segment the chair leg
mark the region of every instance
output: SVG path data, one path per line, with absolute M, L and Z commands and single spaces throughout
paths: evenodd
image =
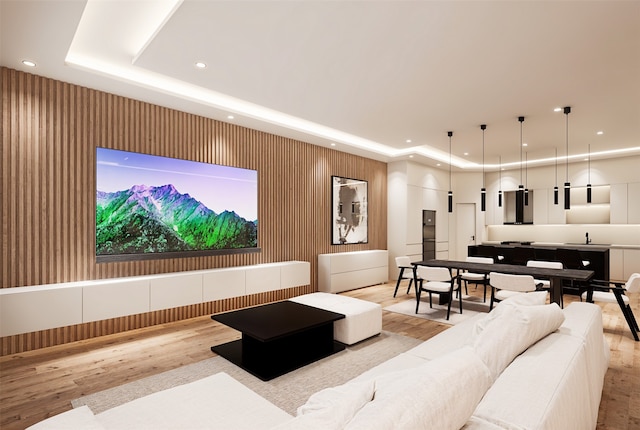
M 638 334 L 637 323 L 631 311 L 631 308 L 626 306 L 622 298 L 622 294 L 619 290 L 613 289 L 613 292 L 630 329 L 635 340 L 636 341 L 640 341 Z
M 417 315 L 418 311 L 420 302 L 421 290 L 422 286 L 422 282 L 421 280 L 419 281 L 420 285 L 418 287 L 417 282 L 415 286 L 416 288 L 416 310 L 415 312 Z
M 491 288 L 490 305 L 490 312 L 493 308 L 495 296 L 495 290 L 492 286 Z
M 430 308 L 432 308 L 432 294 L 429 290 L 429 296 Z
M 447 311 L 446 320 L 449 320 L 451 305 L 453 297 L 453 288 L 450 292 L 450 298 L 451 298 L 448 303 Z
M 627 305 L 627 310 L 628 314 L 631 318 L 632 322 L 633 322 L 637 332 L 638 330 L 640 333 L 640 328 L 630 306 L 631 305 Z
M 484 288 L 483 297 L 483 303 L 486 303 L 487 284 L 486 278 L 485 281 L 483 283 Z
M 396 297 L 397 292 L 401 281 L 403 277 L 404 268 L 403 266 L 400 270 L 395 289 L 393 297 Z
M 406 294 L 409 294 L 409 292 L 411 288 L 412 282 L 413 284 L 413 279 L 411 278 L 410 277 L 409 282 Z

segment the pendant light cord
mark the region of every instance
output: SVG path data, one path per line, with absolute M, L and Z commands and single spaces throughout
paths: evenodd
M 591 184 L 590 175 L 590 143 L 588 146 L 588 184 Z
M 566 181 L 564 182 L 569 182 L 568 175 L 569 152 L 569 141 L 568 120 L 568 115 L 570 112 L 570 108 L 565 106 L 564 111 L 566 119 L 566 128 L 565 126 L 566 132 Z
M 557 146 L 555 149 L 555 184 L 557 188 Z

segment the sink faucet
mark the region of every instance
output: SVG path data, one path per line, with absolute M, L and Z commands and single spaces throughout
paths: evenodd
M 589 234 L 590 233 L 586 232 L 585 236 L 586 238 L 586 242 L 584 243 L 588 244 L 592 241 L 589 238 Z

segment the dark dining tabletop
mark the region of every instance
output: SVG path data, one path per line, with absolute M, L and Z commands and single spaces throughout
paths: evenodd
M 465 270 L 476 273 L 485 273 L 496 272 L 508 274 L 523 275 L 530 275 L 538 279 L 546 279 L 550 280 L 550 293 L 551 301 L 561 305 L 562 303 L 562 280 L 569 280 L 579 282 L 586 282 L 592 279 L 594 275 L 593 270 L 563 269 L 559 269 L 532 267 L 522 265 L 502 264 L 493 264 L 463 261 L 431 259 L 422 261 L 413 262 L 414 270 L 414 280 L 417 280 L 415 267 L 419 266 L 438 267 L 445 267 L 450 269 Z

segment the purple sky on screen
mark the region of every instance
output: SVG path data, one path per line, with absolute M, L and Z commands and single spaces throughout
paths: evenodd
M 257 219 L 257 171 L 252 170 L 157 156 L 102 148 L 97 148 L 97 191 L 112 192 L 126 190 L 135 185 L 157 186 L 172 184 L 181 194 L 188 194 L 198 200 L 217 213 L 227 210 L 232 210 L 247 220 L 252 221 Z

